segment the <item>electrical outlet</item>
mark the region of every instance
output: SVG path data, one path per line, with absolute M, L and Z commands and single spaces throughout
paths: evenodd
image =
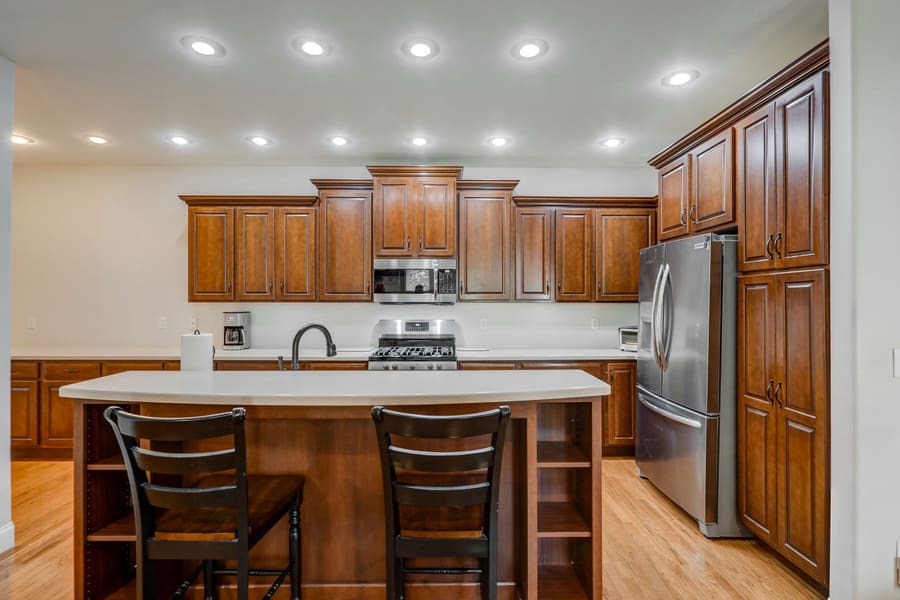
M 598 319 L 594 318 L 593 317 L 590 321 L 590 327 L 593 331 L 594 330 L 598 329 Z
M 488 324 L 487 323 L 487 319 L 485 318 L 481 318 L 480 321 L 479 326 L 480 324 L 480 329 L 484 330 L 487 329 Z
M 38 326 L 36 317 L 29 317 L 27 320 L 27 329 L 32 330 L 36 330 Z
M 163 330 L 167 328 L 167 318 L 163 316 L 159 318 L 159 330 Z

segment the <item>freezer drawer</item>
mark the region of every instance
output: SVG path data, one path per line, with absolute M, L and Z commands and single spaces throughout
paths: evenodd
M 642 475 L 646 477 L 663 493 L 701 523 L 711 523 L 717 521 L 717 469 L 719 417 L 702 415 L 685 409 L 639 387 L 636 411 L 636 463 Z

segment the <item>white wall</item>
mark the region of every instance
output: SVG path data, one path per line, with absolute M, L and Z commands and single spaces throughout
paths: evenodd
M 11 196 L 12 156 L 10 138 L 13 122 L 14 65 L 0 56 L 0 382 L 9 381 L 10 313 L 11 278 L 10 274 L 11 236 Z M 0 384 L 0 552 L 10 549 L 14 543 L 14 530 L 11 511 L 10 447 L 10 410 L 9 387 Z
M 332 329 L 339 347 L 370 345 L 377 318 L 403 316 L 458 318 L 463 330 L 459 346 L 614 346 L 616 325 L 637 323 L 637 304 L 525 304 L 465 303 L 450 307 L 385 307 L 375 304 L 314 303 L 192 304 L 187 303 L 187 209 L 178 194 L 315 194 L 310 177 L 369 177 L 364 167 L 172 167 L 16 166 L 13 207 L 13 257 L 12 346 L 17 353 L 54 347 L 73 347 L 105 349 L 154 348 L 167 353 L 178 349 L 178 335 L 189 329 L 192 317 L 197 317 L 201 330 L 214 332 L 221 345 L 221 311 L 241 309 L 253 311 L 253 346 L 264 348 L 286 348 L 298 326 L 311 321 L 323 322 Z M 652 196 L 658 186 L 653 168 L 622 169 L 505 169 L 465 168 L 464 178 L 520 178 L 517 194 L 602 195 Z M 310 336 L 303 346 L 321 347 L 322 341 Z M 166 317 L 168 329 L 159 330 L 159 317 Z M 28 329 L 28 319 L 37 319 L 37 329 Z M 598 319 L 598 330 L 590 329 L 591 319 Z M 487 329 L 480 329 L 481 319 L 487 319 Z
M 897 26 L 900 21 L 900 4 L 895 0 L 853 0 L 850 38 L 852 87 L 852 181 L 854 216 L 852 230 L 856 301 L 856 450 L 856 592 L 859 598 L 900 598 L 895 567 L 896 546 L 900 536 L 900 381 L 892 377 L 892 347 L 900 347 L 900 276 L 896 260 L 900 253 L 900 207 L 896 186 L 897 134 L 900 130 L 900 72 L 897 65 L 900 49 Z

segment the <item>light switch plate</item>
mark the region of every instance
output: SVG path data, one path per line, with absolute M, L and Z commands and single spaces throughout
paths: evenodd
M 900 348 L 893 348 L 893 378 L 900 378 Z

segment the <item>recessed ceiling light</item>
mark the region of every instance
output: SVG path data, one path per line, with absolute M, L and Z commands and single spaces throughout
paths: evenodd
M 306 55 L 316 57 L 324 55 L 328 53 L 329 48 L 324 42 L 312 40 L 306 40 L 298 39 L 293 41 L 294 49 Z
M 98 145 L 102 145 L 106 144 L 110 141 L 109 140 L 105 138 L 100 136 L 92 135 L 87 138 L 89 141 L 93 143 Z
M 210 39 L 193 36 L 187 36 L 181 39 L 182 45 L 196 53 L 206 57 L 215 56 L 221 56 L 225 54 L 225 49 L 222 45 L 215 41 Z
M 435 56 L 439 50 L 438 46 L 434 41 L 426 39 L 414 39 L 406 42 L 403 46 L 404 52 L 416 58 L 427 58 Z
M 611 148 L 616 148 L 624 144 L 625 141 L 624 138 L 618 138 L 612 137 L 614 138 L 608 138 L 604 139 L 601 143 L 604 147 Z
M 249 138 L 249 141 L 255 145 L 260 146 L 267 146 L 272 142 L 268 138 L 261 136 L 253 136 Z
M 489 139 L 490 144 L 496 147 L 501 147 L 505 146 L 510 142 L 509 138 L 501 136 L 496 136 Z
M 689 71 L 680 71 L 669 75 L 663 78 L 663 84 L 669 86 L 677 87 L 682 86 L 698 78 L 699 76 L 699 72 L 695 70 Z
M 513 46 L 513 55 L 520 58 L 530 59 L 535 58 L 546 53 L 549 47 L 546 41 L 540 40 L 530 40 Z
M 36 142 L 33 139 L 23 136 L 16 134 L 12 134 L 10 139 L 12 143 L 21 145 L 28 144 L 32 144 Z
M 410 141 L 413 145 L 418 146 L 423 146 L 428 145 L 429 141 L 426 137 L 416 136 L 418 137 L 413 137 Z
M 342 136 L 333 136 L 328 140 L 334 145 L 339 146 L 343 146 L 347 145 L 350 141 L 348 137 Z
M 182 136 L 171 136 L 169 139 L 173 144 L 181 146 L 188 145 L 191 143 L 189 139 Z

